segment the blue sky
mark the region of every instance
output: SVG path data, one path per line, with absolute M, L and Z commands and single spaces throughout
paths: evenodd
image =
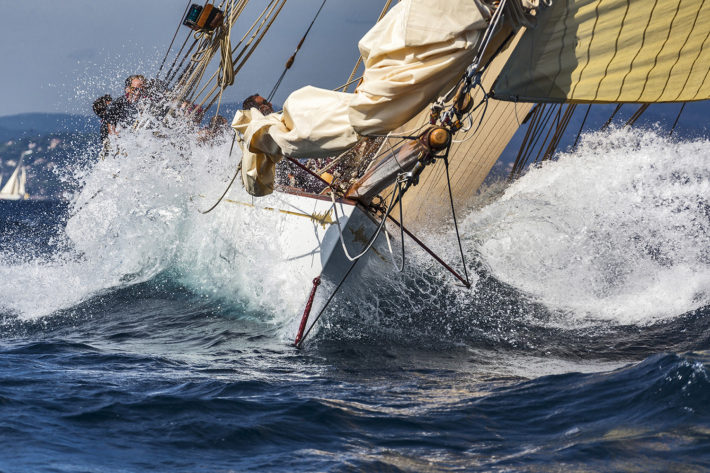
M 154 76 L 188 2 L 182 0 L 22 0 L 18 1 L 0 0 L 0 10 L 5 16 L 0 33 L 0 61 L 3 71 L 0 78 L 0 116 L 29 112 L 90 113 L 93 99 L 105 93 L 117 95 L 126 76 L 135 73 Z M 358 56 L 356 42 L 375 21 L 383 5 L 384 0 L 328 0 L 291 70 L 284 80 L 274 102 L 281 103 L 290 90 L 309 84 L 332 88 L 344 83 Z M 266 39 L 260 45 L 247 68 L 238 75 L 234 86 L 226 91 L 225 101 L 238 101 L 257 90 L 268 93 L 323 0 L 294 0 L 287 3 Z M 266 6 L 267 0 L 252 0 L 253 8 Z M 182 26 L 177 40 L 184 40 L 188 30 Z
M 186 0 L 24 0 L 18 1 L 0 0 L 0 9 L 6 17 L 0 32 L 0 63 L 4 66 L 0 78 L 0 116 L 31 112 L 79 113 L 91 115 L 91 104 L 95 98 L 106 93 L 116 96 L 121 93 L 123 78 L 134 73 L 154 76 L 186 7 Z M 332 88 L 344 83 L 358 56 L 356 41 L 374 24 L 385 0 L 328 0 L 298 57 L 279 89 L 274 102 L 280 105 L 290 91 L 307 84 Z M 286 5 L 269 33 L 231 87 L 225 93 L 224 102 L 238 102 L 254 92 L 268 93 L 323 0 L 290 0 Z M 706 123 L 710 110 L 709 102 L 689 104 L 679 122 L 678 132 L 682 135 L 707 135 Z M 678 105 L 652 105 L 643 121 L 652 123 L 657 121 L 672 122 L 676 117 Z M 268 0 L 251 0 L 252 10 L 243 16 L 250 21 Z M 602 107 L 594 113 L 603 124 L 608 112 Z M 180 27 L 177 43 L 181 43 L 188 33 L 187 27 Z M 625 106 L 624 111 L 631 114 L 634 106 Z

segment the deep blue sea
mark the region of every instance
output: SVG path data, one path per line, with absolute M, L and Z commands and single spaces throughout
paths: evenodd
M 395 276 L 377 267 L 364 271 L 331 307 L 302 351 L 290 345 L 307 294 L 279 277 L 278 268 L 250 257 L 248 235 L 268 235 L 270 230 L 253 221 L 224 243 L 224 224 L 209 224 L 176 189 L 205 180 L 173 171 L 153 155 L 147 160 L 104 161 L 82 169 L 83 194 L 64 202 L 0 202 L 0 472 L 16 472 L 572 472 L 710 472 L 710 165 L 707 141 L 672 142 L 654 135 L 614 131 L 602 137 L 589 137 L 578 152 L 534 169 L 505 189 L 495 189 L 462 218 L 463 243 L 476 286 L 464 290 L 413 249 L 408 270 Z M 453 243 L 449 231 L 440 234 L 442 251 Z M 219 212 L 248 212 L 231 207 Z M 263 257 L 274 248 L 258 248 Z

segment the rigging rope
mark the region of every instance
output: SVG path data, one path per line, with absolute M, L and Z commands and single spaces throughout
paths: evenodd
M 380 233 L 384 227 L 387 217 L 391 212 L 396 204 L 400 201 L 404 191 L 403 191 L 399 182 L 397 184 L 397 191 L 392 193 L 392 200 L 375 232 L 363 251 L 354 257 L 349 254 L 344 241 L 343 233 L 337 209 L 334 192 L 331 187 L 331 198 L 335 214 L 335 218 L 343 251 L 346 257 L 350 261 L 356 261 L 366 254 L 373 245 Z
M 230 25 L 230 29 L 236 21 L 241 15 L 249 0 L 237 0 L 240 2 L 230 10 L 228 14 L 228 19 L 226 23 Z M 202 94 L 212 81 L 216 78 L 220 70 L 216 70 L 203 86 L 196 94 L 197 97 L 201 96 Z M 265 9 L 245 35 L 235 47 L 230 50 L 230 61 L 231 57 L 248 34 L 254 27 L 266 10 Z M 204 102 L 198 105 L 202 106 Z
M 166 81 L 168 86 L 175 80 L 172 96 L 174 102 L 171 108 L 173 111 L 184 101 L 194 102 L 195 108 L 204 113 L 217 101 L 218 114 L 224 89 L 233 83 L 236 75 L 249 58 L 272 25 L 287 0 L 270 0 L 238 43 L 232 49 L 231 40 L 231 28 L 244 11 L 249 0 L 224 0 L 219 7 L 225 6 L 225 21 L 214 31 L 200 31 L 195 33 L 193 43 L 188 49 L 177 68 L 174 67 L 187 43 L 187 39 L 178 53 L 167 75 Z M 220 53 L 220 65 L 201 87 L 208 66 L 219 49 Z M 182 68 L 189 56 L 189 64 Z M 199 97 L 203 97 L 200 103 L 196 103 Z M 181 71 L 180 76 L 175 77 Z M 208 93 L 203 94 L 209 88 Z
M 600 131 L 607 129 L 622 106 L 624 104 L 620 103 L 619 102 L 614 110 L 608 120 L 604 123 L 600 129 Z
M 230 189 L 241 170 L 241 161 L 236 170 L 234 175 L 227 186 L 225 190 L 218 200 L 208 209 L 204 211 L 197 209 L 202 214 L 206 214 L 211 212 L 215 208 L 219 205 Z M 230 151 L 229 157 L 231 157 L 236 137 L 236 132 L 235 132 L 231 146 Z
M 269 10 L 269 14 L 261 23 L 259 27 L 250 40 L 245 44 L 244 48 L 237 57 L 233 59 L 233 62 L 241 61 L 234 68 L 235 77 L 253 53 L 278 16 L 286 2 L 286 0 L 273 1 L 273 7 Z M 204 99 L 200 104 L 201 107 L 206 103 L 208 98 L 216 91 L 217 85 L 214 85 L 210 91 L 206 94 Z M 215 95 L 208 104 L 204 108 L 205 112 L 213 105 L 217 98 Z M 232 54 L 237 50 L 234 47 Z M 249 49 L 249 44 L 252 47 Z
M 315 22 L 324 6 L 327 0 L 323 0 L 313 19 L 307 29 L 303 36 L 299 42 L 295 50 L 286 62 L 285 67 L 279 78 L 269 94 L 266 101 L 272 102 L 273 97 L 280 85 L 286 73 L 290 68 L 293 64 L 296 56 L 303 44 L 306 38 Z
M 343 92 L 347 92 L 347 88 L 352 84 L 361 80 L 362 80 L 363 76 L 362 75 L 354 79 L 350 80 L 344 84 L 333 89 L 333 91 L 337 91 L 342 90 Z M 361 58 L 357 61 L 361 61 Z
M 687 103 L 688 102 L 683 102 L 683 104 L 679 111 L 679 112 L 669 133 L 669 137 L 670 136 L 672 135 L 675 128 L 684 109 Z
M 650 103 L 643 103 L 637 110 L 628 120 L 625 124 L 624 126 L 627 127 L 631 127 L 640 117 L 648 108 L 650 105 Z
M 564 114 L 561 119 L 559 119 L 553 135 L 544 154 L 542 156 L 542 161 L 548 160 L 552 157 L 560 142 L 567 128 L 577 106 L 576 104 L 567 104 Z M 560 110 L 561 112 L 562 105 L 560 105 Z
M 351 84 L 359 79 L 353 79 L 359 67 L 362 62 L 362 56 L 359 56 L 353 69 L 348 79 L 344 85 L 337 88 L 335 90 L 343 89 L 343 92 L 347 92 L 347 89 Z M 380 14 L 376 23 L 382 19 L 389 9 L 392 2 L 392 0 L 387 0 Z
M 405 266 L 405 254 L 404 235 L 403 224 L 400 227 L 400 233 L 401 255 L 402 255 L 401 262 L 401 266 L 397 266 L 394 259 L 394 254 L 391 243 L 389 233 L 386 228 L 384 232 L 386 239 L 392 263 L 394 267 L 397 272 L 402 272 Z M 403 221 L 403 209 L 400 201 L 399 209 L 400 217 L 400 221 L 404 222 Z
M 522 165 L 524 160 L 525 152 L 533 134 L 533 130 L 538 120 L 541 113 L 540 110 L 545 106 L 542 104 L 537 104 L 529 113 L 526 117 L 523 122 L 529 121 L 529 123 L 519 149 L 512 169 L 509 175 L 509 180 L 518 174 L 518 170 Z
M 448 156 L 450 148 L 448 146 L 443 158 L 445 166 L 448 190 L 450 202 L 453 221 L 461 257 L 462 264 L 466 281 L 463 283 L 469 288 L 471 286 L 467 271 L 466 264 L 456 217 L 450 177 Z
M 548 104 L 540 104 L 533 110 L 533 116 L 528 127 L 528 131 L 522 144 L 517 157 L 513 168 L 510 174 L 510 180 L 520 174 L 527 164 L 542 135 L 542 130 L 546 129 L 549 122 L 555 110 L 555 106 L 548 106 Z M 546 140 L 543 140 L 537 153 L 539 153 Z
M 158 78 L 163 68 L 171 49 L 178 34 L 180 27 L 182 23 L 182 20 L 185 16 L 191 4 L 191 0 L 188 0 L 185 10 L 180 18 L 181 20 L 178 24 L 173 37 L 160 66 L 156 74 L 156 78 Z M 184 48 L 184 43 L 183 46 Z M 179 57 L 179 52 L 178 55 Z
M 220 110 L 222 97 L 225 87 L 233 85 L 234 81 L 233 64 L 231 54 L 231 30 L 232 24 L 228 23 L 226 27 L 226 32 L 220 37 L 220 57 L 219 74 L 217 80 L 220 86 L 220 89 L 217 108 L 214 116 L 218 115 Z
M 440 264 L 455 277 L 465 285 L 470 288 L 470 283 L 465 279 L 455 270 L 445 262 L 405 227 L 393 217 L 391 215 L 387 217 L 401 228 L 407 236 L 408 236 Z
M 574 142 L 572 148 L 576 148 L 584 126 L 585 124 L 591 108 L 592 104 L 590 103 L 587 108 L 585 115 Z
M 388 218 L 400 227 L 402 237 L 403 261 L 404 263 L 404 245 L 403 234 L 406 233 L 416 243 L 429 254 L 446 269 L 450 272 L 467 287 L 472 287 L 467 274 L 465 279 L 439 257 L 421 241 L 392 216 L 391 217 L 391 209 L 384 215 L 380 225 L 388 219 Z M 301 337 L 302 328 L 299 328 L 299 335 L 294 343 L 295 348 L 302 348 L 303 343 L 325 311 L 355 266 L 361 258 L 350 259 L 352 263 L 347 271 L 330 295 L 309 327 Z M 368 249 L 376 239 L 380 231 L 379 229 L 373 235 L 367 245 Z M 395 205 L 401 201 L 402 190 L 393 202 Z M 310 297 L 306 309 L 310 312 L 309 304 L 312 303 Z M 340 231 L 341 243 L 345 249 L 342 239 L 342 231 Z M 339 220 L 336 209 L 336 220 L 339 224 Z M 302 318 L 302 325 L 306 320 Z M 393 192 L 393 198 L 397 193 Z M 317 285 L 314 279 L 314 287 Z M 388 235 L 386 229 L 384 234 Z M 461 250 L 463 259 L 463 250 Z M 311 291 L 313 296 L 314 290 Z M 332 197 L 335 194 L 331 193 Z
M 184 64 L 188 57 L 190 57 L 192 51 L 198 43 L 199 39 L 200 38 L 196 38 L 186 52 L 177 68 L 173 70 L 173 65 L 166 75 L 166 86 L 170 85 L 175 77 L 182 69 Z M 176 60 L 177 60 L 184 47 L 187 42 L 193 35 L 189 33 L 183 46 L 178 53 Z M 177 80 L 179 82 L 184 75 L 186 71 L 184 69 L 180 76 Z M 186 69 L 192 65 L 189 63 Z

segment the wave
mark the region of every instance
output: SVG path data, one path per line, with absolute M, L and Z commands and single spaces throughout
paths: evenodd
M 578 325 L 586 320 L 603 320 L 625 324 L 646 324 L 673 317 L 710 305 L 710 171 L 706 165 L 710 144 L 707 140 L 677 142 L 661 135 L 655 130 L 616 129 L 586 135 L 576 150 L 558 155 L 557 159 L 533 167 L 521 178 L 508 187 L 500 198 L 478 211 L 469 213 L 462 226 L 469 239 L 468 244 L 493 276 L 527 294 L 534 300 L 566 314 L 569 322 Z
M 529 331 L 544 327 L 533 340 L 556 328 L 571 330 L 605 321 L 620 324 L 648 324 L 710 305 L 710 268 L 707 189 L 710 175 L 697 157 L 707 154 L 710 144 L 703 140 L 675 142 L 648 130 L 614 130 L 585 136 L 578 149 L 532 169 L 486 205 L 469 213 L 461 224 L 467 258 L 478 281 L 473 290 L 463 290 L 408 242 L 408 270 L 398 275 L 374 257 L 353 277 L 348 294 L 335 304 L 325 322 L 339 336 L 409 338 L 433 337 L 467 343 L 529 345 Z M 65 228 L 54 237 L 66 243 L 55 253 L 19 263 L 11 262 L 13 255 L 0 252 L 0 276 L 8 282 L 0 291 L 0 307 L 24 319 L 35 319 L 71 309 L 92 298 L 169 274 L 175 283 L 200 297 L 282 328 L 282 337 L 291 338 L 306 296 L 303 282 L 279 256 L 289 240 L 279 214 L 267 216 L 248 206 L 225 202 L 206 216 L 197 211 L 208 208 L 225 189 L 240 158 L 237 148 L 230 156 L 230 141 L 225 137 L 207 144 L 198 142 L 198 131 L 187 126 L 171 130 L 153 127 L 118 137 L 119 152 L 102 159 L 88 155 L 71 171 L 72 179 L 81 183 L 81 191 L 73 196 Z M 458 261 L 451 232 L 426 237 L 448 261 Z M 251 202 L 238 183 L 230 190 L 229 199 Z M 277 195 L 258 200 L 258 205 L 278 206 Z

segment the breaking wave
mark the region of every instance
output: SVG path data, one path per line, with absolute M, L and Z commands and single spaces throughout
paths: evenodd
M 170 130 L 157 126 L 124 134 L 115 141 L 116 148 L 102 158 L 88 152 L 83 161 L 68 173 L 71 180 L 79 182 L 80 190 L 72 198 L 65 228 L 54 237 L 64 240 L 63 251 L 50 255 L 40 254 L 30 257 L 0 252 L 0 275 L 9 282 L 0 292 L 0 306 L 23 318 L 36 318 L 72 307 L 92 297 L 149 280 L 169 271 L 173 280 L 194 290 L 203 297 L 235 299 L 255 311 L 275 310 L 287 302 L 288 296 L 270 289 L 268 284 L 260 285 L 268 274 L 278 246 L 268 239 L 274 222 L 256 223 L 249 209 L 234 212 L 235 206 L 220 205 L 212 214 L 204 215 L 197 211 L 208 208 L 220 196 L 234 173 L 240 158 L 238 148 L 230 155 L 230 141 L 226 135 L 201 143 L 199 130 L 191 126 L 179 125 Z M 247 202 L 251 201 L 239 186 L 234 186 L 229 196 Z
M 533 168 L 485 207 L 472 212 L 461 222 L 465 250 L 479 275 L 473 291 L 462 289 L 408 242 L 408 268 L 401 276 L 393 273 L 389 262 L 375 261 L 362 266 L 349 295 L 332 310 L 367 317 L 365 324 L 396 332 L 403 320 L 447 338 L 461 332 L 494 343 L 519 343 L 520 331 L 504 321 L 537 311 L 563 313 L 562 321 L 577 326 L 588 319 L 641 324 L 682 314 L 710 304 L 709 172 L 703 163 L 710 147 L 707 141 L 674 142 L 651 131 L 614 130 L 587 136 L 577 150 Z M 73 196 L 65 228 L 55 236 L 65 241 L 61 251 L 18 261 L 15 255 L 0 251 L 0 277 L 9 282 L 0 290 L 0 307 L 26 320 L 68 310 L 96 296 L 167 275 L 178 287 L 251 317 L 282 327 L 283 336 L 291 337 L 310 284 L 278 257 L 291 238 L 281 216 L 257 212 L 251 205 L 278 206 L 278 195 L 254 200 L 236 183 L 223 203 L 206 216 L 197 211 L 210 207 L 224 191 L 239 161 L 238 146 L 231 155 L 228 136 L 200 144 L 195 128 L 165 130 L 154 127 L 118 138 L 119 151 L 103 158 L 89 156 L 71 172 L 82 188 Z M 442 232 L 438 250 L 454 263 L 458 256 L 450 233 Z M 341 334 L 361 329 L 351 321 L 343 325 Z M 327 323 L 344 324 L 344 317 Z
M 547 306 L 564 312 L 577 321 L 590 318 L 625 323 L 642 324 L 676 316 L 710 304 L 710 170 L 707 165 L 710 154 L 710 142 L 706 140 L 676 142 L 652 130 L 616 129 L 587 135 L 575 151 L 560 154 L 556 159 L 531 168 L 523 177 L 508 187 L 501 197 L 481 210 L 468 215 L 462 226 L 477 255 L 496 278 L 526 293 Z

